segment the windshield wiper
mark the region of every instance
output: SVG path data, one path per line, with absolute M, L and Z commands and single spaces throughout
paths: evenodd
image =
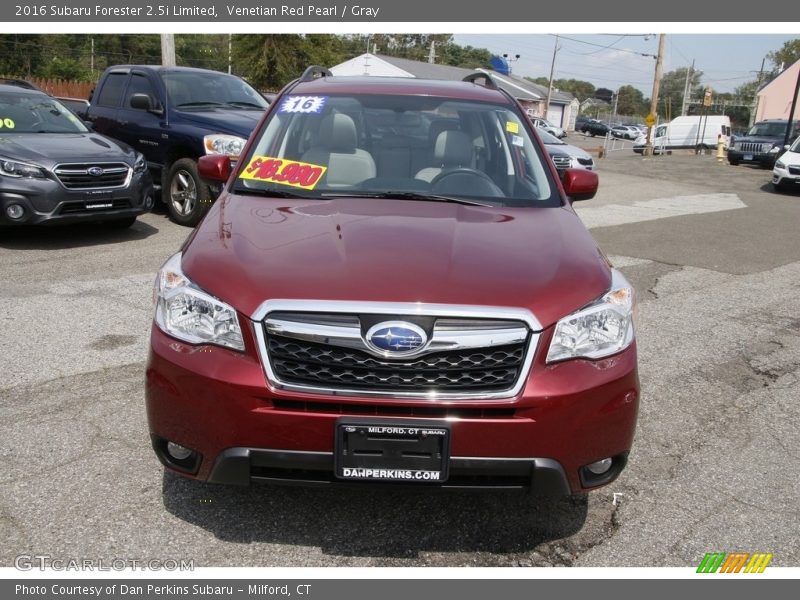
M 175 108 L 181 108 L 203 106 L 222 106 L 223 103 L 212 101 L 199 101 L 197 102 L 189 102 L 177 104 Z
M 226 103 L 225 102 L 226 106 L 230 106 L 240 108 L 250 108 L 262 110 L 265 108 L 255 103 L 244 101 L 231 101 Z
M 426 192 L 400 191 L 388 191 L 384 192 L 355 192 L 325 193 L 321 195 L 326 198 L 335 197 L 359 197 L 385 199 L 412 200 L 452 203 L 470 206 L 493 207 L 494 205 L 466 199 L 428 193 Z
M 270 189 L 259 189 L 235 187 L 234 192 L 238 194 L 247 195 L 254 195 L 279 198 L 306 199 L 314 199 L 304 194 L 300 194 L 286 190 Z

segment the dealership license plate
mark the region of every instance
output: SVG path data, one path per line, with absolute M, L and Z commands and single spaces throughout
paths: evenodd
M 753 155 L 751 154 L 747 154 L 743 155 L 743 160 L 746 161 L 752 161 L 753 159 Z
M 335 470 L 337 478 L 350 481 L 425 483 L 442 483 L 448 476 L 450 429 L 440 424 L 400 422 L 396 423 L 353 419 L 340 419 L 336 426 Z

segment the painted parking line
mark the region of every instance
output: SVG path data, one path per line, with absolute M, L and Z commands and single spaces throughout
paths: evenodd
M 690 195 L 639 201 L 630 204 L 609 204 L 593 207 L 575 206 L 575 210 L 589 229 L 621 225 L 632 223 L 655 220 L 672 217 L 725 211 L 739 209 L 747 207 L 736 194 L 726 193 Z

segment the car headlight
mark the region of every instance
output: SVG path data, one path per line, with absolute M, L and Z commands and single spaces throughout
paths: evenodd
M 786 167 L 786 165 L 782 162 L 779 160 L 774 164 L 775 168 L 781 169 L 785 169 Z
M 618 270 L 612 270 L 612 284 L 610 290 L 598 299 L 582 309 L 560 320 L 556 325 L 546 360 L 550 363 L 575 358 L 599 359 L 616 353 L 628 347 L 635 338 L 633 318 L 635 305 L 635 292 L 632 286 Z
M 147 167 L 146 161 L 144 155 L 138 152 L 134 165 L 134 173 L 140 173 L 145 171 Z
M 176 338 L 192 344 L 215 344 L 241 351 L 245 350 L 240 326 L 236 312 L 232 307 L 203 291 L 182 272 L 181 265 L 182 254 L 179 252 L 166 261 L 160 270 L 155 282 L 154 291 L 154 301 L 156 305 L 155 322 L 162 331 Z
M 769 153 L 778 153 L 781 149 L 782 146 L 773 146 L 769 151 Z
M 213 134 L 204 137 L 204 146 L 207 154 L 223 154 L 234 158 L 240 155 L 247 141 L 246 139 L 236 136 L 221 134 Z
M 43 178 L 45 177 L 43 169 L 37 166 L 7 159 L 0 157 L 0 174 L 10 177 L 21 178 Z

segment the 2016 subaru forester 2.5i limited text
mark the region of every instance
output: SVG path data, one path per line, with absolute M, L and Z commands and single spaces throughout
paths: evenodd
M 227 182 L 220 197 L 180 251 L 164 263 L 155 285 L 156 308 L 147 373 L 147 407 L 153 447 L 166 468 L 207 482 L 237 484 L 253 482 L 527 488 L 540 494 L 580 494 L 614 480 L 624 467 L 633 439 L 639 400 L 632 286 L 608 262 L 571 207 L 571 201 L 593 197 L 598 175 L 586 170 L 566 170 L 561 184 L 547 154 L 518 103 L 482 74 L 457 82 L 377 78 L 338 78 L 312 67 L 280 94 L 251 138 L 234 171 L 227 156 L 201 157 L 201 176 Z

